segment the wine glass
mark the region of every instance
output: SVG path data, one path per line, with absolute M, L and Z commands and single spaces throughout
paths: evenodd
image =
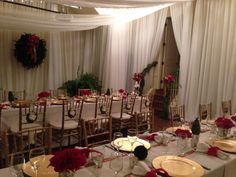
M 116 177 L 118 173 L 122 170 L 123 166 L 123 159 L 122 155 L 118 152 L 114 152 L 111 154 L 112 160 L 110 162 L 109 166 L 112 170 L 114 173 Z
M 133 151 L 133 146 L 135 142 L 136 142 L 138 138 L 137 137 L 137 130 L 135 129 L 128 129 L 127 133 L 127 137 L 131 145 L 131 151 Z
M 114 132 L 113 137 L 113 144 L 115 147 L 118 152 L 119 150 L 123 145 L 123 133 L 121 132 Z M 117 140 L 118 139 L 120 140 Z
M 38 149 L 34 149 L 30 150 L 29 155 L 30 163 L 33 168 L 34 171 L 36 175 L 36 177 L 38 177 L 38 172 L 40 165 L 42 165 L 44 163 L 45 159 L 45 149 L 43 148 L 36 148 Z
M 22 167 L 25 163 L 25 159 L 24 154 L 15 154 L 17 155 L 12 154 L 10 157 L 10 169 L 9 167 L 10 173 L 13 175 L 11 176 L 18 177 L 23 177 Z
M 100 168 L 102 167 L 105 154 L 105 147 L 103 146 L 99 146 L 95 148 L 96 152 L 91 152 L 91 158 L 92 162 L 94 162 L 96 168 Z

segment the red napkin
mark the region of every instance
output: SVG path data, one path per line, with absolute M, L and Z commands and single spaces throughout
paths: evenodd
M 145 177 L 157 177 L 157 175 L 161 175 L 163 177 L 170 177 L 168 173 L 167 174 L 167 170 L 166 172 L 163 168 L 158 168 L 160 169 L 151 170 L 151 171 L 146 173 Z
M 214 147 L 209 147 L 207 153 L 209 155 L 213 156 L 217 156 L 217 154 L 219 149 L 220 148 L 216 147 L 212 146 Z
M 152 135 L 148 135 L 143 138 L 144 140 L 151 141 L 155 141 L 154 137 L 158 135 L 156 134 L 150 134 Z

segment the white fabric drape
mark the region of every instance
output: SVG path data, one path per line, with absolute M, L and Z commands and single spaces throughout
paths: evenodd
M 105 7 L 112 8 L 110 7 L 117 8 L 129 8 L 146 7 L 155 6 L 161 4 L 170 3 L 183 2 L 192 1 L 196 1 L 194 0 L 48 0 L 59 4 L 65 4 L 78 5 L 84 7 Z
M 35 34 L 46 40 L 48 52 L 44 63 L 36 69 L 31 70 L 27 70 L 20 65 L 16 60 L 13 53 L 15 40 L 17 40 L 22 33 L 3 29 L 0 32 L 0 87 L 9 90 L 21 90 L 25 89 L 29 93 L 37 93 L 42 90 L 55 89 L 62 85 L 62 83 L 68 80 L 75 79 L 78 66 L 80 73 L 92 73 L 99 77 L 104 87 L 111 87 L 115 89 L 123 88 L 129 91 L 134 83 L 132 79 L 134 72 L 140 72 L 151 61 L 156 60 L 156 55 L 158 51 L 167 13 L 167 8 L 162 10 L 137 21 L 126 23 L 119 23 L 109 26 L 100 27 L 92 30 L 73 32 L 44 32 Z
M 110 25 L 118 23 L 131 21 L 145 16 L 155 12 L 163 8 L 167 7 L 171 5 L 170 3 L 162 4 L 158 6 L 152 7 L 143 8 L 123 9 L 119 9 L 118 13 L 111 13 L 103 15 L 90 15 L 60 14 L 52 13 L 34 9 L 22 7 L 15 6 L 11 4 L 0 3 L 0 28 L 5 29 L 19 30 L 32 31 L 42 31 L 46 32 L 51 31 L 77 31 L 93 29 L 99 26 Z M 102 13 L 104 9 L 99 8 L 98 11 Z
M 181 3 L 170 6 L 170 10 L 172 22 L 173 29 L 176 42 L 180 55 L 180 67 L 179 88 L 179 92 L 178 97 L 179 95 L 179 99 L 178 101 L 180 105 L 185 103 L 186 97 L 186 83 L 188 78 L 189 66 L 189 61 L 191 45 L 192 29 L 193 23 L 194 7 L 195 3 L 193 2 L 188 2 L 184 3 Z
M 191 118 L 198 113 L 198 107 L 199 103 L 204 103 L 213 102 L 213 116 L 218 116 L 221 112 L 221 101 L 232 99 L 232 104 L 233 112 L 235 111 L 236 97 L 235 89 L 236 83 L 235 75 L 236 73 L 236 36 L 235 32 L 236 26 L 236 0 L 199 0 L 196 4 L 191 49 L 191 53 L 189 63 L 189 68 L 185 66 L 185 71 L 188 76 L 186 84 L 186 98 L 185 100 L 187 113 L 187 117 Z

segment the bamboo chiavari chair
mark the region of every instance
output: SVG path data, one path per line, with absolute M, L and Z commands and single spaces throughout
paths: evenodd
M 74 144 L 78 143 L 81 144 L 82 131 L 81 130 L 81 115 L 83 107 L 83 100 L 78 100 L 76 101 L 71 99 L 69 100 L 63 100 L 62 109 L 62 117 L 61 121 L 51 121 L 50 124 L 52 126 L 53 134 L 53 141 L 59 144 L 61 149 L 63 146 L 64 139 L 68 138 L 67 139 L 68 141 L 68 146 L 70 146 L 72 141 L 71 142 L 71 138 L 74 138 L 78 141 L 76 143 L 72 143 Z
M 4 89 L 0 88 L 0 103 L 6 101 L 7 100 L 6 95 L 6 91 Z
M 17 127 L 13 127 L 11 130 L 15 132 L 17 131 L 21 131 L 25 129 L 35 128 L 39 127 L 43 127 L 45 126 L 46 108 L 46 100 L 42 100 L 40 101 L 25 101 L 19 102 L 19 125 L 18 129 L 14 129 Z
M 232 113 L 231 100 L 227 101 L 222 101 L 222 112 L 224 116 L 227 115 L 231 115 Z
M 2 148 L 2 152 L 4 153 L 2 158 L 5 159 L 5 165 L 7 168 L 10 164 L 9 165 L 10 159 L 10 157 L 17 155 L 23 154 L 28 159 L 29 151 L 33 149 L 45 148 L 47 154 L 51 154 L 52 136 L 51 127 L 40 127 L 42 128 L 37 128 L 31 129 L 15 132 L 3 132 L 2 135 L 2 143 L 3 147 Z
M 148 110 L 150 111 L 139 112 L 141 113 L 135 113 L 135 128 L 138 132 L 138 134 L 141 134 L 147 132 L 151 133 L 153 131 L 154 121 L 154 114 L 153 110 Z
M 170 106 L 169 110 L 171 122 L 171 126 L 173 127 L 177 125 L 175 124 L 178 123 L 182 121 L 182 120 L 185 121 L 185 106 L 183 105 L 179 106 Z
M 22 91 L 12 91 L 13 95 L 14 95 L 15 99 L 20 100 L 25 100 L 26 98 L 26 91 L 24 90 Z
M 126 97 L 124 96 L 122 96 L 121 103 L 121 107 L 120 112 L 116 113 L 112 113 L 111 116 L 113 120 L 112 119 L 113 124 L 112 122 L 113 131 L 119 131 L 124 130 L 125 132 L 128 128 L 132 127 L 132 121 L 131 119 L 134 115 L 133 111 L 136 97 L 136 95 L 130 95 Z
M 210 119 L 208 120 L 212 119 L 212 103 L 208 103 L 210 104 L 199 104 L 199 113 L 200 121 Z
M 83 132 L 85 144 L 86 147 L 90 147 L 107 143 L 111 141 L 112 131 L 112 120 L 110 117 L 106 117 L 104 118 L 96 118 L 89 120 L 83 120 Z
M 111 115 L 111 111 L 113 100 L 113 98 L 109 96 L 103 96 L 105 97 L 100 97 L 98 101 L 98 106 L 99 112 L 97 116 L 99 118 L 101 118 L 106 117 Z

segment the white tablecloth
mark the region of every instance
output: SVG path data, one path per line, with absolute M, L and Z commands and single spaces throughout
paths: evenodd
M 19 120 L 19 109 L 17 108 L 9 108 L 11 109 L 3 110 L 2 113 L 2 128 L 5 129 L 14 128 L 15 130 L 18 126 Z M 62 106 L 60 105 L 49 105 L 47 106 L 46 115 L 46 122 L 56 121 L 60 121 L 61 123 L 62 115 Z M 82 119 L 89 120 L 87 119 L 94 118 L 95 114 L 95 103 L 90 103 L 84 102 L 82 113 Z M 113 113 L 120 112 L 121 108 L 121 101 L 114 101 L 112 105 L 112 108 L 111 112 Z M 139 112 L 141 99 L 138 97 L 135 102 L 134 108 L 134 112 L 138 110 Z M 100 112 L 99 105 L 98 108 L 97 113 L 99 114 Z
M 195 152 L 190 155 L 187 155 L 186 158 L 190 159 L 208 167 L 212 169 L 210 171 L 206 170 L 205 171 L 205 175 L 204 173 L 203 177 L 235 177 L 236 175 L 236 154 L 230 154 L 230 159 L 228 160 L 222 160 L 218 158 L 213 156 L 209 156 L 205 154 L 197 153 L 199 152 Z M 164 154 L 163 153 L 167 150 L 167 154 L 170 155 L 178 155 L 177 150 L 176 141 L 172 141 L 167 147 L 165 146 L 159 146 L 151 147 L 148 152 L 148 156 L 146 160 L 147 163 L 151 163 L 154 158 Z M 76 173 L 75 177 L 85 177 L 83 176 L 90 177 L 95 177 L 95 169 L 94 167 L 90 167 L 88 168 L 84 168 L 76 172 Z M 131 172 L 131 169 L 129 167 L 129 159 L 127 155 L 123 157 L 123 169 L 118 175 L 119 177 L 123 177 Z M 109 161 L 103 163 L 103 166 L 99 171 L 101 177 L 111 177 L 113 172 L 112 171 L 109 167 Z M 6 169 L 0 169 L 0 177 L 6 177 L 10 176 L 10 173 L 8 168 L 4 168 Z M 200 142 L 203 142 L 207 140 L 209 136 L 209 132 L 205 132 L 207 133 L 202 133 L 200 138 Z M 105 147 L 105 157 L 109 157 L 111 153 L 113 150 L 110 149 Z

